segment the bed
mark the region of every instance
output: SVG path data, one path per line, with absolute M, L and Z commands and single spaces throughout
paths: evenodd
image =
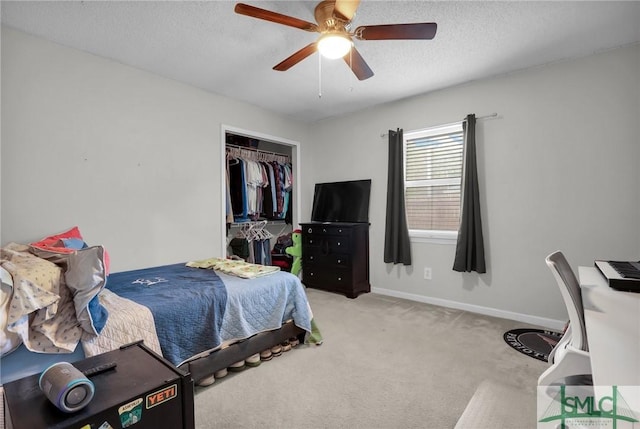
M 1 266 L 12 275 L 10 279 L 3 277 L 3 295 L 7 298 L 7 283 L 12 281 L 10 298 L 2 301 L 9 319 L 3 321 L 1 384 L 41 371 L 54 362 L 65 361 L 71 362 L 108 351 L 136 341 L 141 341 L 179 368 L 189 372 L 196 383 L 211 382 L 213 374 L 249 357 L 290 340 L 321 342 L 319 334 L 312 334 L 313 316 L 302 285 L 296 276 L 273 267 L 254 266 L 235 261 L 230 268 L 228 260 L 216 258 L 109 274 L 104 248 L 83 246 L 63 255 L 29 246 L 11 244 L 2 248 Z M 16 294 L 24 293 L 25 289 L 42 301 L 30 311 L 24 308 L 15 315 Z M 34 265 L 39 271 L 37 276 L 33 275 Z M 61 284 L 53 284 L 57 275 Z M 21 264 L 28 268 L 16 269 Z

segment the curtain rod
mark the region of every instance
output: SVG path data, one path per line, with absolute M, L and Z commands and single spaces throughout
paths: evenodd
M 412 130 L 412 132 L 421 131 L 431 128 L 438 127 L 444 127 L 458 124 L 460 122 L 465 122 L 467 118 L 465 118 L 458 122 L 447 123 L 449 124 L 433 125 L 435 126 L 431 127 L 417 130 Z M 490 114 L 482 116 L 476 117 L 476 120 L 482 120 L 487 119 L 494 118 L 498 116 L 498 113 L 495 112 Z M 388 135 L 388 133 L 382 133 L 381 132 L 380 137 L 384 137 Z

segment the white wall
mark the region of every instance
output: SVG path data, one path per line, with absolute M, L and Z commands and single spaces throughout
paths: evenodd
M 2 27 L 2 213 L 1 220 L 2 244 L 12 241 L 25 243 L 78 224 L 89 244 L 104 244 L 110 253 L 114 271 L 185 261 L 189 259 L 217 256 L 222 243 L 221 232 L 220 154 L 221 124 L 302 142 L 306 134 L 306 126 L 253 106 L 215 95 L 114 62 Z
M 595 258 L 640 260 L 640 46 L 636 45 L 580 59 L 549 65 L 444 90 L 312 125 L 309 149 L 304 156 L 314 160 L 314 168 L 306 178 L 303 207 L 309 207 L 313 181 L 372 178 L 371 221 L 371 284 L 376 290 L 420 300 L 483 307 L 477 310 L 505 316 L 532 315 L 531 322 L 544 323 L 567 319 L 558 289 L 544 261 L 546 255 L 557 249 L 563 250 L 576 271 L 579 265 L 592 265 Z M 460 120 L 470 113 L 484 115 L 497 112 L 500 118 L 478 122 L 477 137 L 481 203 L 488 270 L 486 274 L 461 274 L 451 270 L 455 245 L 412 243 L 413 266 L 408 268 L 383 263 L 384 230 L 387 180 L 387 140 L 379 135 L 397 127 L 408 131 Z M 433 267 L 433 281 L 423 280 L 424 266 Z
M 371 278 L 374 289 L 422 300 L 475 307 L 507 316 L 532 315 L 534 321 L 566 319 L 560 296 L 543 259 L 552 250 L 563 249 L 574 267 L 591 264 L 594 258 L 640 259 L 640 168 L 640 47 L 636 46 L 461 86 L 308 126 L 245 104 L 9 29 L 2 28 L 1 242 L 27 242 L 78 224 L 90 243 L 103 243 L 110 251 L 115 271 L 215 256 L 221 247 L 220 142 L 221 124 L 301 142 L 302 221 L 309 219 L 314 182 L 372 177 L 371 220 Z M 387 141 L 379 135 L 397 127 L 409 130 L 455 121 L 472 112 L 478 115 L 498 112 L 501 118 L 479 122 L 477 131 L 483 219 L 489 272 L 484 275 L 451 272 L 454 249 L 451 245 L 413 244 L 414 267 L 393 267 L 382 262 L 386 197 Z M 433 267 L 433 281 L 422 280 L 423 266 Z

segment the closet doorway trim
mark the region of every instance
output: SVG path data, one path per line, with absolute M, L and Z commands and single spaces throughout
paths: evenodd
M 221 129 L 220 160 L 220 200 L 221 204 L 220 219 L 221 231 L 220 250 L 221 258 L 225 256 L 227 251 L 226 246 L 226 202 L 225 198 L 226 188 L 226 167 L 225 163 L 226 157 L 226 134 L 228 133 L 253 138 L 260 140 L 291 147 L 291 161 L 294 174 L 294 180 L 292 193 L 294 200 L 292 219 L 292 226 L 299 225 L 299 214 L 301 209 L 300 186 L 300 143 L 296 141 L 257 132 L 234 127 L 228 125 L 222 124 Z

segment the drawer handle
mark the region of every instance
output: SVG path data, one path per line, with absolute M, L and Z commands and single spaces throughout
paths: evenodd
M 339 276 L 337 280 L 340 281 L 343 279 L 340 277 Z
M 342 229 L 339 229 L 338 232 L 341 233 L 342 231 Z
M 321 250 L 323 255 L 329 255 L 330 251 L 329 242 L 325 240 L 321 242 Z
M 312 238 L 311 240 L 310 238 L 309 243 L 312 244 L 313 242 Z
M 341 262 L 340 258 L 339 260 L 338 258 L 337 263 L 340 264 Z
M 314 276 L 314 273 L 312 272 L 310 272 L 310 276 Z
M 308 232 L 311 233 L 313 232 L 313 229 L 312 228 L 308 228 Z
M 339 242 L 336 243 L 338 244 L 336 245 L 341 246 L 341 243 Z
M 312 260 L 314 259 L 314 256 L 310 256 L 309 259 Z
M 323 228 L 323 232 L 326 233 L 326 229 Z

